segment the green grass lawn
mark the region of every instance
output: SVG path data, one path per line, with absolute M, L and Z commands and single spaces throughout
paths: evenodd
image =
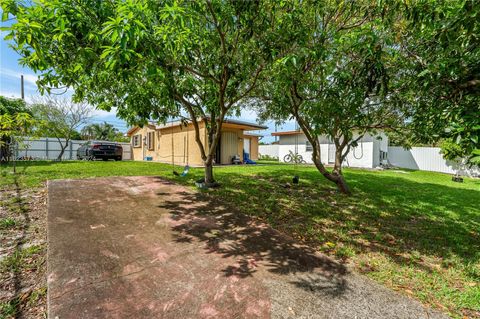
M 222 187 L 203 192 L 247 214 L 258 216 L 277 229 L 306 242 L 327 254 L 350 264 L 357 270 L 386 285 L 442 310 L 456 317 L 480 315 L 480 180 L 466 179 L 464 183 L 453 183 L 449 175 L 428 172 L 399 170 L 377 171 L 353 169 L 345 169 L 345 175 L 354 195 L 349 197 L 340 194 L 311 166 L 278 165 L 239 166 L 221 167 L 215 169 L 215 174 Z M 107 176 L 157 175 L 189 185 L 202 176 L 202 169 L 192 169 L 188 177 L 174 177 L 170 165 L 148 162 L 69 162 L 28 162 L 20 164 L 18 183 L 22 187 L 40 187 L 49 179 L 80 178 Z M 15 181 L 10 168 L 2 167 L 0 178 L 0 187 L 10 187 Z M 300 184 L 285 187 L 296 173 L 300 178 Z

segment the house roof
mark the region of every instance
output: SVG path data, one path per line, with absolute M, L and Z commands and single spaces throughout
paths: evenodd
M 131 136 L 136 130 L 140 128 L 139 126 L 134 126 L 130 128 L 126 133 L 127 136 Z M 155 128 L 155 125 L 150 123 L 150 124 L 145 125 L 149 127 Z
M 138 126 L 134 126 L 132 127 L 126 132 L 127 136 L 129 136 L 135 132 L 139 127 Z
M 293 131 L 289 131 L 275 132 L 270 134 L 273 136 L 279 136 L 294 135 L 298 135 L 303 134 L 303 131 L 301 130 L 291 130 Z M 376 131 L 383 131 L 383 129 L 379 129 Z M 353 131 L 356 132 L 356 130 Z
M 252 133 L 248 132 L 243 134 L 246 136 L 250 136 L 259 137 L 263 137 L 264 135 L 256 133 Z
M 242 129 L 247 131 L 250 130 L 260 130 L 267 129 L 268 127 L 260 124 L 243 121 L 232 119 L 225 119 L 223 123 L 230 124 L 237 126 Z M 164 124 L 156 124 L 152 123 L 148 124 L 155 127 L 155 129 L 160 129 L 173 127 L 178 126 L 183 124 L 185 122 L 183 122 L 179 120 L 173 120 L 175 121 L 168 122 Z M 130 135 L 138 128 L 138 126 L 134 126 L 127 131 L 127 134 Z M 187 120 L 187 122 L 191 123 L 191 120 Z
M 229 123 L 234 124 L 251 127 L 254 130 L 263 129 L 268 129 L 268 126 L 262 125 L 255 123 L 243 121 L 231 119 L 226 119 L 225 118 L 224 123 Z M 248 129 L 251 130 L 252 130 L 252 129 Z
M 288 131 L 278 132 L 271 133 L 272 136 L 276 136 L 293 135 L 302 134 L 304 133 L 300 130 L 296 130 L 292 131 Z

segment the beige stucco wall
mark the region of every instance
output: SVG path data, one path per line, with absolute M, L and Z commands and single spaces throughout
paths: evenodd
M 172 141 L 173 147 L 174 163 L 178 165 L 203 165 L 199 148 L 195 140 L 195 133 L 193 125 L 190 123 L 186 126 L 178 126 L 161 128 L 156 130 L 155 126 L 151 125 L 136 129 L 131 135 L 132 150 L 133 160 L 143 160 L 146 156 L 151 156 L 153 160 L 168 163 L 172 163 Z M 236 128 L 231 128 L 227 127 L 222 128 L 222 132 L 233 132 L 237 134 L 237 153 L 243 160 L 243 142 L 245 138 L 251 139 L 250 148 L 250 157 L 254 160 L 258 159 L 258 137 L 245 135 L 243 134 L 243 130 Z M 144 138 L 149 132 L 155 132 L 153 149 L 150 151 L 144 143 Z M 199 123 L 201 140 L 204 146 L 207 138 L 205 122 Z M 133 147 L 133 135 L 141 134 L 141 147 Z M 228 160 L 224 160 L 221 164 L 229 164 Z
M 142 143 L 141 147 L 134 147 L 132 142 L 133 160 L 142 160 L 149 155 L 156 161 L 171 163 L 173 154 L 174 163 L 178 165 L 186 165 L 187 163 L 191 165 L 201 165 L 203 164 L 198 146 L 195 140 L 195 132 L 192 123 L 185 126 L 168 127 L 156 130 L 151 126 L 147 126 L 138 129 L 132 133 L 131 142 L 133 139 L 133 135 L 141 134 L 142 138 Z M 153 150 L 149 150 L 143 142 L 143 138 L 147 135 L 148 132 L 155 132 Z M 204 123 L 199 123 L 201 140 L 205 144 L 205 127 Z

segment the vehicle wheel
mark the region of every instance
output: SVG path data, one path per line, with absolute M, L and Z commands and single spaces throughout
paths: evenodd
M 291 158 L 290 154 L 286 154 L 288 155 L 285 155 L 284 159 L 283 159 L 285 163 L 290 163 L 292 160 L 292 156 Z
M 122 157 L 120 156 L 118 157 L 117 158 L 116 156 L 115 161 L 121 161 L 122 159 Z

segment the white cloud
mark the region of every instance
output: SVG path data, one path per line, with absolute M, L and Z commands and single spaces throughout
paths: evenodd
M 0 73 L 4 76 L 9 78 L 13 80 L 14 79 L 18 81 L 19 84 L 22 73 L 24 76 L 24 81 L 26 85 L 32 86 L 36 88 L 37 87 L 36 82 L 38 80 L 38 76 L 34 74 L 24 73 L 2 67 L 0 70 Z
M 92 116 L 96 118 L 98 118 L 109 117 L 113 115 L 116 116 L 116 108 L 112 108 L 111 111 L 107 111 L 98 109 L 95 108 L 93 112 L 92 111 Z

